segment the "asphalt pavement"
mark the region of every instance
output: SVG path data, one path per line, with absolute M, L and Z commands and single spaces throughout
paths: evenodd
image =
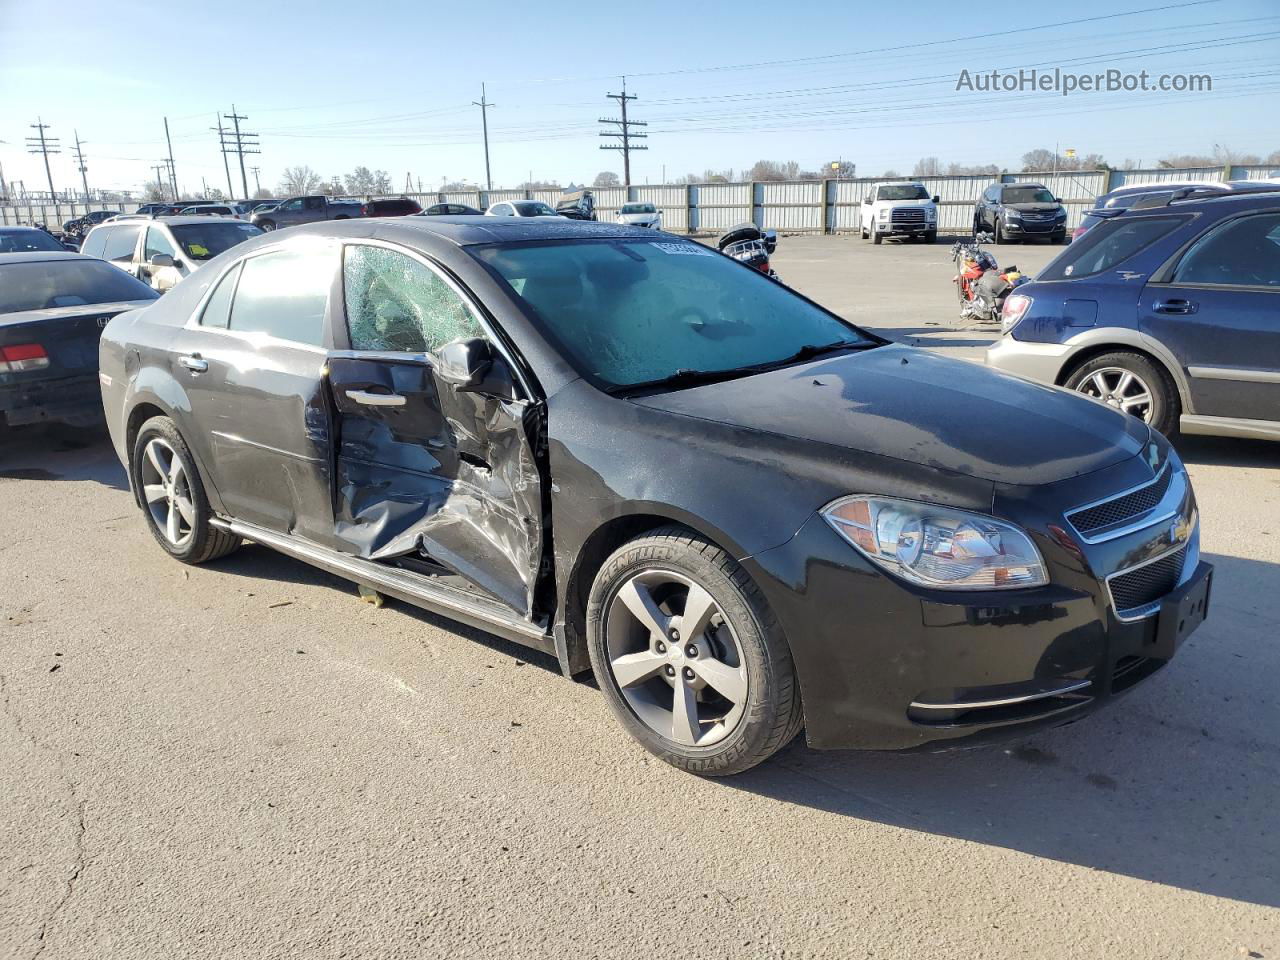
M 1280 694 L 1280 445 L 1196 439 L 1181 442 L 1203 512 L 1203 552 L 1217 567 L 1211 617 L 1160 675 L 1089 720 L 1003 746 L 942 754 L 814 753 L 799 740 L 768 764 L 732 780 L 701 780 L 663 765 L 624 737 L 594 687 L 561 679 L 551 659 L 397 603 L 378 609 L 358 600 L 354 586 L 256 546 L 199 569 L 170 561 L 152 540 L 101 433 L 43 429 L 12 432 L 0 448 L 0 958 L 663 958 L 1189 958 L 1280 957 Z M 869 245 L 854 238 L 782 238 L 775 266 L 786 280 L 818 300 L 883 333 L 972 358 L 994 331 L 957 329 L 946 246 Z M 996 254 L 1043 264 L 1057 249 L 1011 247 Z

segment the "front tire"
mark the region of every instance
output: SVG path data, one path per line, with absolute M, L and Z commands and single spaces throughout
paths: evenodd
M 667 526 L 626 543 L 608 558 L 594 580 L 587 607 L 588 647 L 595 676 L 617 720 L 651 753 L 683 770 L 707 777 L 740 773 L 767 759 L 794 738 L 802 724 L 800 695 L 787 643 L 759 588 L 727 553 L 685 527 Z
M 228 555 L 240 545 L 240 538 L 210 523 L 213 516 L 189 447 L 170 418 L 161 416 L 149 419 L 141 426 L 134 443 L 130 463 L 131 476 L 151 533 L 165 551 L 182 563 L 199 564 Z
M 1177 427 L 1180 413 L 1180 403 L 1175 386 L 1168 372 L 1144 355 L 1126 351 L 1118 351 L 1094 357 L 1072 371 L 1065 384 L 1068 388 L 1100 400 L 1124 412 L 1137 417 L 1167 436 L 1172 436 Z
M 872 241 L 874 245 L 880 245 L 883 239 L 883 235 L 875 229 L 875 224 L 873 223 L 870 228 Z
M 993 235 L 994 233 L 993 242 L 998 245 L 1003 244 L 1007 242 L 1003 234 L 1000 220 L 998 218 L 994 220 Z
M 269 232 L 276 229 L 276 225 L 274 221 L 268 220 L 261 220 L 257 225 L 263 230 Z

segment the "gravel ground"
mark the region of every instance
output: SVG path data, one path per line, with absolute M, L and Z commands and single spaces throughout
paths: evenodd
M 651 759 L 622 735 L 593 687 L 562 680 L 550 659 L 397 603 L 378 610 L 357 600 L 354 586 L 254 546 L 201 569 L 171 562 L 151 540 L 106 442 L 97 434 L 37 429 L 12 433 L 0 448 L 0 950 L 2 958 L 657 957 L 1099 958 L 1280 958 L 1280 750 L 1280 653 L 1280 446 L 1200 439 L 1181 444 L 1202 504 L 1204 553 L 1218 568 L 1212 616 L 1161 675 L 1089 721 L 1005 746 L 939 755 L 813 753 L 799 740 L 766 766 L 729 781 L 700 781 Z M 971 357 L 991 335 L 954 329 L 947 248 L 864 243 L 853 238 L 783 238 L 776 266 L 784 278 L 818 300 L 891 335 Z M 998 254 L 1038 266 L 1057 250 L 1013 247 Z

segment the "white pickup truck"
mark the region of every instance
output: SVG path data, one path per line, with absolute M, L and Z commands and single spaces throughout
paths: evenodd
M 888 236 L 921 238 L 929 244 L 937 240 L 939 196 L 930 196 L 923 184 L 914 182 L 873 183 L 861 202 L 861 236 L 878 244 Z

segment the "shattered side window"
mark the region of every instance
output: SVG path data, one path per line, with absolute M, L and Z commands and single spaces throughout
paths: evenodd
M 435 353 L 444 345 L 456 339 L 484 336 L 483 328 L 467 304 L 434 272 L 407 255 L 383 247 L 348 245 L 344 260 L 344 280 L 346 313 L 352 349 L 365 350 Z

